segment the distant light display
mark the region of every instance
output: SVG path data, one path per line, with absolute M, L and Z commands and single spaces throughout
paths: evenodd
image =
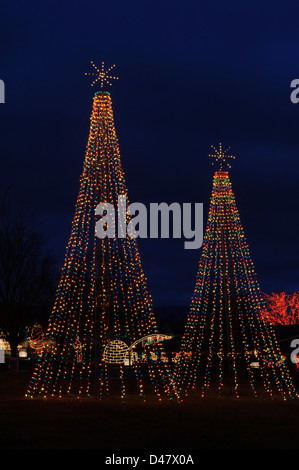
M 261 314 L 264 320 L 268 323 L 274 325 L 299 325 L 299 293 L 295 292 L 290 294 L 286 294 L 285 292 L 280 292 L 278 293 L 273 293 L 270 295 L 264 294 L 265 300 L 265 307 L 262 311 Z
M 27 341 L 29 345 L 33 352 L 34 353 L 40 356 L 42 353 L 45 345 L 44 342 L 44 334 L 42 326 L 40 324 L 36 324 L 31 328 L 29 338 L 28 336 Z

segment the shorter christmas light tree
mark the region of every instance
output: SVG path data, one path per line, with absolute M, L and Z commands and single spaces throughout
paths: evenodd
M 188 395 L 192 389 L 200 390 L 203 397 L 208 390 L 217 390 L 221 395 L 227 390 L 238 398 L 242 392 L 255 396 L 266 391 L 272 397 L 277 390 L 285 399 L 296 395 L 284 358 L 281 354 L 271 325 L 266 324 L 261 314 L 264 308 L 263 296 L 259 286 L 236 204 L 228 172 L 222 169 L 227 160 L 235 157 L 225 154 L 220 143 L 219 150 L 215 149 L 215 153 L 210 156 L 220 163 L 220 169 L 215 172 L 207 224 L 194 291 L 182 341 L 182 359 L 177 369 L 177 379 L 181 396 Z
M 27 398 L 43 397 L 94 397 L 101 398 L 113 395 L 124 399 L 128 391 L 144 399 L 152 394 L 160 400 L 162 395 L 172 398 L 176 390 L 167 366 L 161 359 L 163 350 L 161 343 L 168 337 L 159 333 L 146 278 L 143 271 L 137 241 L 127 233 L 99 238 L 96 233 L 96 227 L 103 222 L 104 214 L 97 214 L 98 205 L 108 204 L 117 209 L 123 197 L 128 200 L 125 179 L 116 132 L 110 93 L 101 90 L 94 94 L 89 135 L 72 226 L 56 296 L 45 337 L 51 347 L 43 349 L 35 368 L 27 392 Z M 114 66 L 105 71 L 103 62 L 101 70 L 92 62 L 95 69 L 93 85 L 99 81 L 102 86 L 116 78 L 109 75 Z M 125 227 L 130 216 L 126 211 Z

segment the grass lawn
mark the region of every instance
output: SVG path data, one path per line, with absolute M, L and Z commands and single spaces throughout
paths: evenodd
M 299 399 L 289 401 L 247 398 L 236 399 L 229 396 L 200 398 L 195 396 L 180 404 L 166 401 L 158 404 L 153 398 L 146 403 L 141 403 L 134 397 L 129 397 L 125 404 L 115 398 L 101 401 L 89 400 L 31 400 L 23 398 L 32 372 L 22 371 L 14 374 L 8 371 L 0 371 L 0 449 L 102 449 L 106 450 L 127 449 L 165 449 L 183 452 L 192 449 L 198 450 L 209 449 L 293 449 L 299 448 L 298 437 Z

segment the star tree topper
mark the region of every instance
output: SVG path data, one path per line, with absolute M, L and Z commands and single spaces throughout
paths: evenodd
M 85 73 L 85 75 L 91 75 L 96 77 L 94 81 L 91 84 L 91 86 L 94 86 L 99 80 L 102 90 L 105 83 L 106 83 L 112 87 L 112 83 L 110 83 L 110 80 L 116 80 L 119 78 L 109 75 L 109 72 L 116 66 L 114 65 L 113 65 L 105 71 L 105 66 L 103 60 L 101 70 L 95 65 L 93 61 L 91 61 L 92 66 L 95 68 L 95 72 L 91 73 Z
M 215 153 L 213 154 L 209 154 L 209 157 L 215 158 L 215 162 L 214 160 L 212 164 L 213 165 L 218 162 L 220 162 L 220 170 L 221 172 L 223 168 L 223 164 L 227 164 L 228 167 L 231 168 L 231 165 L 225 160 L 230 159 L 235 159 L 235 156 L 231 155 L 227 155 L 227 153 L 230 148 L 230 146 L 228 149 L 224 150 L 222 148 L 222 143 L 219 144 L 219 149 L 217 149 L 213 146 L 210 146 L 214 149 Z

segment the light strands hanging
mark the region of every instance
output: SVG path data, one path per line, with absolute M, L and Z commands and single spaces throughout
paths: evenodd
M 160 359 L 156 362 L 151 359 L 151 353 L 155 353 L 159 359 L 164 351 L 160 343 L 147 344 L 144 349 L 150 351 L 146 355 L 146 361 L 136 361 L 127 368 L 123 361 L 110 364 L 106 362 L 104 352 L 109 344 L 132 344 L 142 338 L 159 334 L 145 275 L 142 268 L 140 256 L 136 240 L 129 237 L 98 239 L 95 234 L 96 217 L 95 210 L 99 203 L 108 202 L 117 208 L 119 194 L 127 197 L 127 192 L 113 116 L 112 101 L 109 92 L 101 91 L 94 94 L 88 140 L 77 202 L 55 302 L 45 337 L 51 339 L 52 348 L 42 354 L 35 368 L 27 392 L 27 397 L 62 397 L 66 396 L 102 398 L 116 392 L 111 386 L 111 377 L 118 377 L 119 383 L 118 393 L 124 400 L 127 388 L 124 384 L 129 381 L 136 385 L 136 390 L 141 397 L 145 398 L 145 383 L 154 390 L 159 399 L 164 395 L 171 398 L 176 394 L 176 388 L 167 365 Z M 104 75 L 97 76 L 102 85 L 107 81 L 109 68 Z
M 237 397 L 245 393 L 255 396 L 266 391 L 271 397 L 278 393 L 284 399 L 297 396 L 288 368 L 282 358 L 272 326 L 265 323 L 262 314 L 264 308 L 263 297 L 259 286 L 236 204 L 228 172 L 222 170 L 223 163 L 227 157 L 220 143 L 219 150 L 213 155 L 220 164 L 220 170 L 215 172 L 207 224 L 194 290 L 182 340 L 181 353 L 182 358 L 176 369 L 176 377 L 182 399 L 193 390 L 200 390 L 203 397 L 208 391 L 217 390 L 220 395 L 228 392 Z

